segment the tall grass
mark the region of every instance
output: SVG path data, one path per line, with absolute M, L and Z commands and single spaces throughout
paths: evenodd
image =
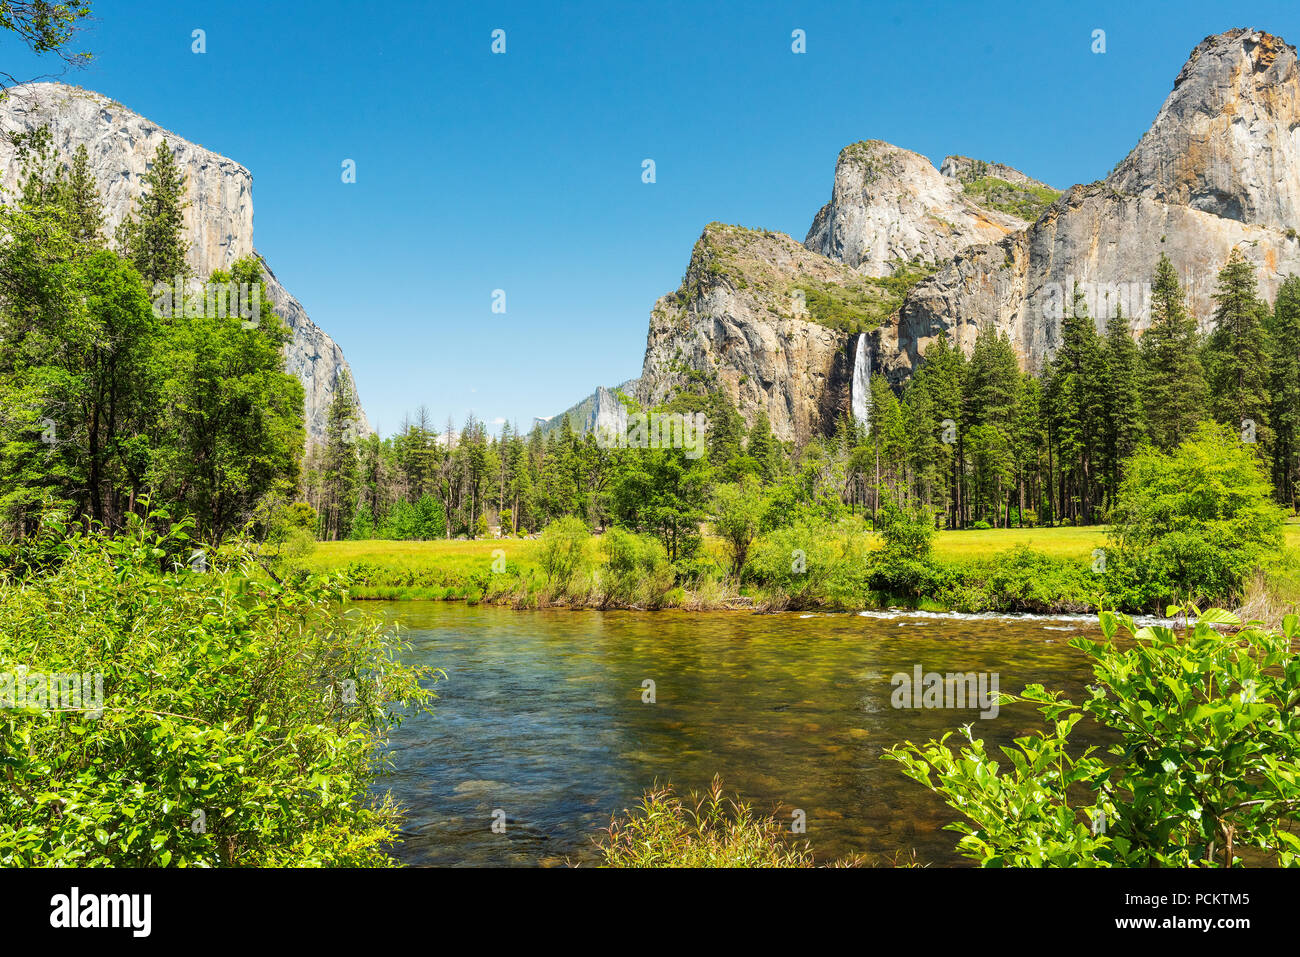
M 612 821 L 601 843 L 604 864 L 609 867 L 632 868 L 804 868 L 816 866 L 810 844 L 791 841 L 788 823 L 776 815 L 767 816 L 756 813 L 752 805 L 724 794 L 721 778 L 715 777 L 706 795 L 690 794 L 685 800 L 669 785 L 655 787 L 646 792 L 640 804 Z M 856 858 L 841 863 L 850 866 L 862 863 Z

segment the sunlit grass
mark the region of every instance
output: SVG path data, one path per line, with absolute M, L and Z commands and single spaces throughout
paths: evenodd
M 495 560 L 504 557 L 510 572 L 525 579 L 543 579 L 538 568 L 539 541 L 528 539 L 483 539 L 479 540 L 397 541 L 370 540 L 318 543 L 313 552 L 300 561 L 313 572 L 344 570 L 355 562 L 367 566 L 362 583 L 353 587 L 353 597 L 374 599 L 481 600 Z M 935 537 L 934 552 L 936 559 L 964 562 L 1005 554 L 1021 544 L 1059 560 L 1092 562 L 1095 549 L 1106 546 L 1106 527 L 1029 528 L 941 531 Z M 1300 605 L 1300 520 L 1292 520 L 1285 526 L 1285 547 L 1261 574 L 1256 590 L 1267 597 L 1268 608 Z M 705 538 L 702 555 L 720 568 L 726 565 L 725 551 L 719 539 Z M 600 553 L 594 541 L 588 557 L 595 559 Z M 722 587 L 720 581 L 709 580 L 704 587 Z M 704 606 L 712 607 L 719 603 L 704 600 Z
M 480 573 L 490 570 L 496 549 L 504 550 L 507 561 L 527 569 L 535 566 L 536 541 L 523 539 L 478 540 L 402 541 L 377 540 L 321 542 L 302 563 L 312 571 L 326 572 L 347 567 L 350 563 L 360 561 L 390 570 L 422 571 L 434 568 L 456 575 Z
M 526 539 L 418 541 L 366 541 L 321 542 L 304 562 L 313 571 L 326 571 L 345 567 L 353 561 L 362 561 L 390 569 L 419 571 L 435 567 L 453 574 L 482 572 L 491 568 L 494 550 L 503 549 L 508 561 L 526 570 L 535 566 L 538 542 Z M 935 555 L 940 558 L 969 558 L 982 557 L 1025 544 L 1054 557 L 1091 560 L 1093 550 L 1106 544 L 1104 526 L 1080 527 L 941 531 L 935 537 Z M 710 538 L 703 544 L 708 557 L 722 561 L 723 553 L 721 542 Z M 1300 525 L 1288 525 L 1288 542 L 1300 545 Z

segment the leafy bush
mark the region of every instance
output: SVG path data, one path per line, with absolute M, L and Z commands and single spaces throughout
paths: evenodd
M 585 562 L 587 544 L 590 537 L 588 528 L 582 520 L 574 516 L 567 516 L 551 522 L 541 533 L 538 557 L 539 565 L 546 576 L 548 584 L 561 595 L 569 590 L 577 573 L 581 570 Z
M 603 596 L 602 606 L 629 606 L 641 604 L 651 607 L 658 607 L 674 584 L 675 574 L 662 543 L 652 536 L 637 534 L 615 527 L 607 530 L 600 538 L 600 546 L 604 556 L 600 580 Z
M 250 546 L 234 543 L 205 555 L 208 572 L 196 571 L 185 561 L 195 547 L 183 525 L 155 534 L 136 518 L 118 539 L 72 532 L 57 515 L 47 515 L 36 539 L 20 543 L 0 585 L 0 699 L 16 694 L 13 675 L 99 674 L 103 679 L 93 700 L 28 700 L 29 707 L 0 708 L 0 866 L 188 866 L 384 865 L 393 863 L 384 847 L 398 836 L 398 811 L 387 798 L 371 798 L 384 740 L 404 706 L 424 709 L 433 695 L 417 683 L 432 672 L 404 667 L 396 658 L 402 647 L 378 619 L 342 609 L 343 582 L 305 577 L 282 583 L 262 571 Z
M 968 592 L 978 596 L 971 610 L 1042 613 L 1055 612 L 1081 612 L 1094 609 L 1105 588 L 1105 582 L 1084 563 L 1050 556 L 1021 544 L 1013 549 L 967 567 L 963 572 L 968 584 Z
M 1096 682 L 1080 706 L 1032 684 L 1018 700 L 1037 703 L 1049 726 L 1001 749 L 1009 764 L 1000 763 L 966 727 L 960 747 L 949 747 L 950 733 L 921 747 L 908 742 L 886 752 L 910 777 L 939 794 L 966 819 L 947 826 L 962 835 L 957 849 L 985 866 L 1243 866 L 1242 849 L 1253 848 L 1257 860 L 1288 866 L 1300 865 L 1300 839 L 1292 832 L 1300 800 L 1300 715 L 1296 689 L 1300 687 L 1300 618 L 1288 614 L 1280 634 L 1251 623 L 1232 634 L 1218 631 L 1216 625 L 1236 628 L 1242 623 L 1232 614 L 1212 609 L 1181 634 L 1168 627 L 1137 627 L 1131 620 L 1108 612 L 1100 615 L 1102 642 L 1078 636 L 1069 643 L 1090 657 Z M 1086 715 L 1119 736 L 1104 761 L 1096 748 L 1072 748 L 1069 734 Z M 1114 641 L 1121 628 L 1130 639 L 1121 646 Z
M 759 483 L 752 476 L 746 476 L 738 483 L 720 485 L 715 489 L 713 503 L 713 522 L 715 529 L 726 545 L 730 555 L 732 573 L 739 576 L 746 562 L 752 541 L 758 533 L 763 511 L 763 504 Z
M 1108 571 L 1135 606 L 1158 607 L 1170 601 L 1227 600 L 1240 596 L 1245 580 L 1281 545 L 1284 514 L 1272 501 L 1271 486 L 1252 450 L 1226 428 L 1205 423 L 1171 455 L 1145 447 L 1130 459 L 1110 518 L 1113 553 L 1108 556 Z
M 931 559 L 935 525 L 933 513 L 926 507 L 904 508 L 891 498 L 884 497 L 877 521 L 884 547 L 876 554 L 870 578 L 871 587 L 884 593 L 913 599 L 937 594 L 941 587 L 936 568 Z
M 756 542 L 749 568 L 752 580 L 770 590 L 771 605 L 795 609 L 814 606 L 834 592 L 841 603 L 848 592 L 862 593 L 865 589 L 866 533 L 860 522 L 849 520 L 835 522 L 813 519 L 801 519 L 795 523 L 769 532 Z

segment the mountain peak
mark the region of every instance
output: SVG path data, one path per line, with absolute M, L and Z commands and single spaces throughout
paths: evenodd
M 986 164 L 963 157 L 947 157 L 942 174 L 926 156 L 874 139 L 846 145 L 838 157 L 831 200 L 817 214 L 803 245 L 874 277 L 890 276 L 900 264 L 931 264 L 946 261 L 968 246 L 995 241 L 1025 228 L 1058 193 L 1002 164 Z M 1007 174 L 998 177 L 992 168 Z
M 1186 206 L 1229 219 L 1281 229 L 1292 228 L 1300 219 L 1300 80 L 1295 48 L 1275 35 L 1252 29 L 1236 29 L 1204 39 L 1191 53 L 1150 129 L 1108 178 L 1107 184 L 1119 192 Z

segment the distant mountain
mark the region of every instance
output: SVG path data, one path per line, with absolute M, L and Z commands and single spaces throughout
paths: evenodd
M 595 392 L 563 412 L 548 418 L 539 417 L 534 421 L 540 425 L 543 435 L 560 430 L 567 416 L 574 431 L 582 435 L 602 427 L 612 428 L 617 424 L 616 414 L 621 405 L 615 393 L 620 392 L 630 396 L 634 394 L 638 379 L 633 379 L 612 388 L 598 387 Z

